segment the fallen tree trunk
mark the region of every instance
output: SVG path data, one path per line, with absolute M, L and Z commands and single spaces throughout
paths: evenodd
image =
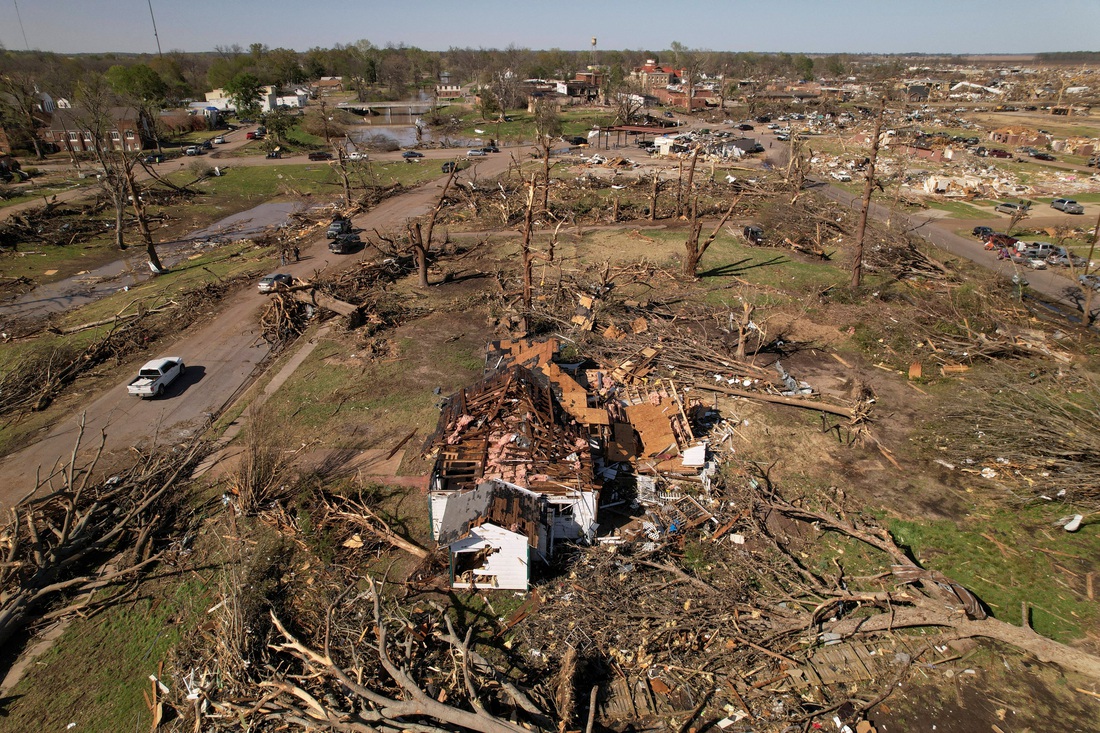
M 1094 680 L 1100 680 L 1100 658 L 1081 650 L 1044 637 L 1029 628 L 1016 626 L 996 619 L 970 620 L 960 613 L 953 614 L 941 609 L 928 607 L 927 601 L 914 608 L 895 608 L 892 612 L 869 617 L 847 619 L 821 627 L 826 630 L 846 636 L 866 632 L 880 632 L 894 629 L 931 626 L 951 628 L 961 638 L 982 637 L 999 641 L 1031 654 L 1041 661 L 1056 664 L 1065 669 L 1088 677 Z
M 830 405 L 826 403 L 818 402 L 779 395 L 771 395 L 704 383 L 695 383 L 695 389 L 704 390 L 772 403 L 814 410 L 854 419 L 858 416 L 857 411 L 851 408 Z
M 317 290 L 295 290 L 290 293 L 292 298 L 301 302 L 324 308 L 344 316 L 350 316 L 358 311 L 359 306 L 336 299 Z
M 120 314 L 112 317 L 75 326 L 63 328 L 48 328 L 47 330 L 60 335 L 67 335 L 102 326 L 132 320 L 147 315 L 160 313 L 170 308 L 178 306 L 173 301 L 172 303 L 149 310 L 125 315 Z

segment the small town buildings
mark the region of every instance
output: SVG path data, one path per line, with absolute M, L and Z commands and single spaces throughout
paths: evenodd
M 684 75 L 684 70 L 677 70 L 670 66 L 658 64 L 656 60 L 648 59 L 642 66 L 633 68 L 629 76 L 646 92 L 666 87 L 671 84 L 678 84 Z
M 109 110 L 101 141 L 106 149 L 133 152 L 150 147 L 155 141 L 152 122 L 144 111 L 128 107 L 119 107 Z M 74 153 L 87 152 L 95 149 L 95 134 L 92 121 L 83 109 L 56 109 L 48 126 L 41 135 L 45 141 L 56 145 L 58 149 Z

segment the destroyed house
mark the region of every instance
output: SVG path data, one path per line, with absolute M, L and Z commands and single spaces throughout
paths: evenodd
M 436 433 L 429 440 L 428 448 L 436 454 L 429 487 L 433 537 L 456 553 L 455 544 L 442 540 L 444 527 L 448 527 L 484 503 L 477 493 L 486 482 L 499 482 L 539 497 L 545 508 L 538 515 L 539 533 L 526 531 L 527 542 L 543 558 L 550 556 L 557 540 L 591 540 L 595 533 L 599 486 L 594 477 L 592 451 L 587 429 L 574 421 L 567 425 L 568 416 L 554 398 L 545 377 L 521 366 L 508 366 L 449 397 L 441 413 Z M 516 538 L 493 530 L 490 538 L 480 525 L 459 541 L 477 536 L 490 545 L 516 547 Z M 503 526 L 491 522 L 495 515 L 482 512 L 490 525 L 514 534 L 514 517 Z M 504 587 L 499 573 L 479 587 Z M 534 522 L 534 512 L 526 512 L 524 522 Z M 468 507 L 454 516 L 453 504 Z
M 442 512 L 432 511 L 432 532 L 440 545 L 448 547 L 450 587 L 468 589 L 487 588 L 527 590 L 532 549 L 539 559 L 547 560 L 551 539 L 548 502 L 544 496 L 498 480 L 491 480 L 482 483 L 473 489 L 454 493 L 441 503 Z

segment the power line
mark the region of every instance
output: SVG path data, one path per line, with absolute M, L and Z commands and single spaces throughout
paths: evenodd
M 162 56 L 161 47 L 155 21 L 155 17 L 153 11 L 151 0 L 148 0 L 148 4 L 152 21 L 153 28 L 157 46 L 158 50 L 158 56 Z
M 20 27 L 27 52 L 31 50 L 27 38 L 21 17 L 17 0 L 13 0 L 14 5 L 18 22 Z

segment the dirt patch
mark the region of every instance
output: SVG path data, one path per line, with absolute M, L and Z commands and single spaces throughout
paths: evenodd
M 976 731 L 1088 731 L 1094 728 L 1083 722 L 1100 717 L 1100 701 L 1074 691 L 1073 687 L 1083 685 L 1060 674 L 1055 667 L 999 654 L 995 648 L 982 650 L 968 662 L 960 662 L 941 668 L 930 668 L 898 686 L 897 691 L 882 704 L 873 709 L 868 717 L 882 733 L 909 731 L 935 731 L 939 733 L 972 733 Z

